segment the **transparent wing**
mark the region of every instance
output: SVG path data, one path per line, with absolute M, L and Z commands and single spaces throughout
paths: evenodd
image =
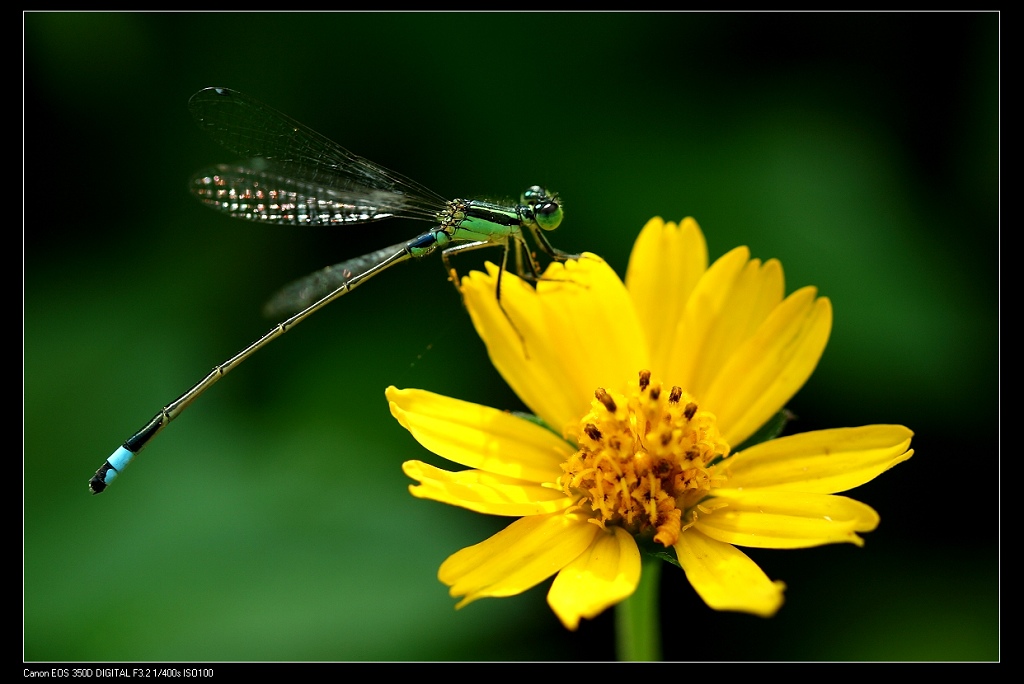
M 282 319 L 306 308 L 349 282 L 355 277 L 365 274 L 378 265 L 388 261 L 394 261 L 398 255 L 408 254 L 408 242 L 402 242 L 322 269 L 294 281 L 280 289 L 265 305 L 263 311 L 264 316 L 273 319 Z
M 244 162 L 216 166 L 196 173 L 191 180 L 190 190 L 203 204 L 234 217 L 280 224 L 303 225 L 318 225 L 368 222 L 395 217 L 434 221 L 443 204 L 417 196 L 358 186 L 345 190 L 315 184 L 288 173 L 288 167 L 260 158 L 255 158 Z
M 206 88 L 190 98 L 189 108 L 197 124 L 223 147 L 249 160 L 202 171 L 193 176 L 192 190 L 203 202 L 216 209 L 238 217 L 284 223 L 360 223 L 394 216 L 430 220 L 444 207 L 445 199 L 417 182 L 357 155 L 300 123 L 247 95 L 225 88 Z

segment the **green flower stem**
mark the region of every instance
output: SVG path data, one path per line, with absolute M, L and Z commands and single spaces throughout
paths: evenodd
M 642 569 L 639 584 L 632 596 L 615 606 L 617 653 L 618 661 L 659 661 L 661 657 L 661 643 L 658 606 L 660 573 L 662 564 L 661 559 L 642 554 Z

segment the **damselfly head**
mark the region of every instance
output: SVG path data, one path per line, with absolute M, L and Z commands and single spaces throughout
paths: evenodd
M 563 212 L 558 194 L 550 193 L 542 187 L 535 184 L 521 194 L 521 203 L 530 208 L 534 222 L 541 228 L 546 231 L 554 230 L 559 226 L 563 218 Z

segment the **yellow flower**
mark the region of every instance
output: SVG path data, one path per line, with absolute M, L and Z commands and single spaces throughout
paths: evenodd
M 797 434 L 734 450 L 780 411 L 810 376 L 824 349 L 831 329 L 831 303 L 808 286 L 785 297 L 780 262 L 751 259 L 746 246 L 732 250 L 708 268 L 706 242 L 696 222 L 688 218 L 678 226 L 653 218 L 640 234 L 630 259 L 625 285 L 600 258 L 588 253 L 577 261 L 551 265 L 536 288 L 506 272 L 502 277 L 500 306 L 495 296 L 497 267 L 468 275 L 462 285 L 466 306 L 496 368 L 540 421 L 418 390 L 387 389 L 392 415 L 427 449 L 469 469 L 451 473 L 416 460 L 404 463 L 404 472 L 421 484 L 409 487 L 413 494 L 483 513 L 519 517 L 494 537 L 449 556 L 438 573 L 462 606 L 479 598 L 517 595 L 556 574 L 548 595 L 549 605 L 569 630 L 633 594 L 641 577 L 639 542 L 673 549 L 691 585 L 711 608 L 772 616 L 782 605 L 784 584 L 772 580 L 736 546 L 789 549 L 841 542 L 864 544 L 858 533 L 874 530 L 880 518 L 868 505 L 834 494 L 859 486 L 910 456 L 911 431 L 900 425 L 877 425 Z

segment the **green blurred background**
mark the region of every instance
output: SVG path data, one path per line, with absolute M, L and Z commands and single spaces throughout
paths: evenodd
M 426 225 L 396 220 L 361 230 L 278 228 L 233 220 L 204 209 L 187 192 L 191 172 L 231 158 L 193 124 L 185 105 L 191 93 L 213 84 L 246 91 L 349 148 L 450 196 L 514 195 L 535 182 L 560 190 L 568 216 L 553 240 L 561 249 L 597 251 L 623 274 L 635 235 L 651 216 L 698 219 L 714 259 L 740 243 L 786 267 L 787 291 L 812 283 L 835 304 L 835 328 L 819 368 L 789 407 L 799 416 L 791 431 L 886 422 L 914 429 L 915 457 L 853 493 L 882 515 L 866 545 L 749 554 L 788 587 L 786 605 L 773 620 L 710 611 L 674 567 L 662 573 L 664 656 L 684 660 L 994 660 L 999 658 L 999 15 L 994 13 L 724 14 L 29 13 L 25 15 L 24 401 L 24 659 L 33 661 L 596 660 L 614 658 L 612 611 L 568 634 L 545 605 L 547 583 L 517 598 L 482 600 L 458 612 L 435 572 L 443 559 L 508 522 L 409 497 L 401 461 L 429 457 L 388 414 L 385 386 L 419 387 L 502 408 L 522 409 L 489 361 L 437 259 L 398 267 L 311 319 L 243 365 L 165 431 L 103 497 L 90 497 L 85 483 L 110 452 L 158 409 L 267 328 L 259 307 L 281 284 L 318 268 L 412 236 Z M 497 254 L 459 257 L 463 271 Z M 979 493 L 977 472 L 990 475 L 997 488 Z

